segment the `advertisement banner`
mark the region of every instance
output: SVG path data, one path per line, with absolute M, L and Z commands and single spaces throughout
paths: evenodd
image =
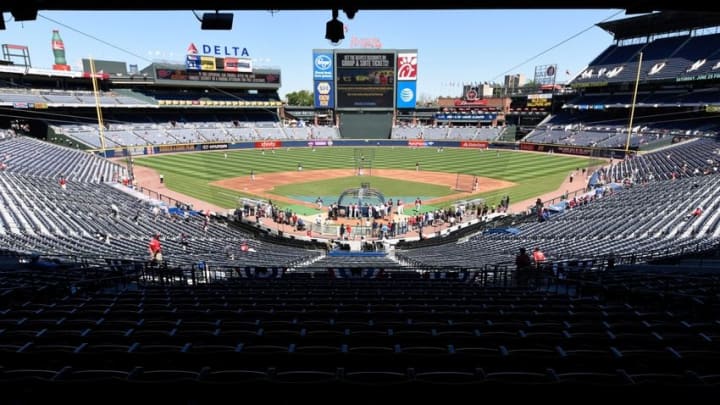
M 433 146 L 433 141 L 427 142 L 425 140 L 419 139 L 410 139 L 412 140 L 408 140 L 408 146 L 411 147 L 418 147 Z
M 253 67 L 251 59 L 243 58 L 227 57 L 223 59 L 217 58 L 217 65 L 218 70 L 233 72 L 251 73 Z
M 275 73 L 248 73 L 220 71 L 193 71 L 177 69 L 156 69 L 156 75 L 158 80 L 178 80 L 201 81 L 214 81 L 219 82 L 242 83 L 273 84 L 280 84 L 281 78 L 279 72 Z
M 204 150 L 219 150 L 228 149 L 229 145 L 227 143 L 223 143 L 221 144 L 205 144 L 201 145 L 201 149 Z
M 282 147 L 282 141 L 277 141 L 271 140 L 269 141 L 259 141 L 254 143 L 255 148 L 267 149 L 278 148 Z
M 158 145 L 157 148 L 160 153 L 171 152 L 178 152 L 193 151 L 195 150 L 195 146 L 191 144 L 184 145 Z M 149 147 L 149 150 L 152 150 L 153 147 Z
M 313 80 L 323 80 L 332 81 L 333 77 L 333 61 L 332 52 L 328 51 L 314 51 L 313 54 Z
M 446 113 L 439 113 L 434 115 L 436 120 L 446 121 L 450 120 L 457 121 L 492 121 L 496 119 L 497 115 L 496 113 L 476 114 L 468 114 Z
M 416 106 L 416 81 L 404 81 L 398 82 L 397 95 L 397 102 L 396 104 L 398 109 L 414 109 Z
M 314 81 L 314 104 L 315 108 L 335 108 L 334 93 L 332 83 L 332 81 Z
M 486 149 L 489 147 L 489 143 L 486 141 L 461 141 L 460 143 L 460 147 L 463 148 L 471 148 Z
M 314 140 L 308 141 L 308 145 L 309 147 L 318 146 L 332 146 L 334 142 L 330 139 L 324 140 L 317 139 L 319 140 Z
M 527 102 L 526 106 L 529 107 L 539 107 L 543 108 L 546 107 L 550 107 L 552 102 L 551 99 L 545 99 L 538 98 L 534 99 L 528 99 Z
M 417 80 L 417 53 L 398 53 L 398 57 L 397 64 L 398 68 L 397 75 L 397 80 L 400 81 L 408 80 L 409 81 L 413 81 Z
M 186 69 L 189 70 L 200 70 L 201 68 L 200 56 L 196 55 L 187 55 L 186 60 Z
M 524 143 L 520 143 L 520 150 L 531 151 L 535 151 L 537 150 L 537 146 L 536 144 Z
M 575 147 L 556 146 L 555 151 L 559 153 L 570 154 L 574 155 L 589 156 L 592 154 L 592 150 L 587 148 Z
M 216 62 L 215 57 L 204 56 L 200 56 L 200 64 L 201 70 L 206 71 L 215 71 L 216 69 Z

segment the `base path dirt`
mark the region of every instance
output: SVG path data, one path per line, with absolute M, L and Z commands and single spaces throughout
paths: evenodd
M 174 191 L 167 188 L 164 183 L 160 182 L 159 175 L 156 170 L 150 168 L 137 165 L 133 165 L 133 172 L 137 186 L 148 189 L 182 202 L 192 204 L 195 209 L 200 210 L 207 210 L 213 212 L 226 212 L 230 209 L 220 207 L 209 203 Z
M 249 176 L 244 176 L 220 180 L 211 183 L 212 185 L 256 195 L 265 199 L 315 208 L 316 204 L 270 193 L 274 188 L 281 185 L 355 176 L 355 169 L 324 169 L 326 170 L 296 171 L 256 174 L 254 180 Z M 446 186 L 451 189 L 456 183 L 457 175 L 452 173 L 390 169 L 373 169 L 372 176 L 411 181 Z M 434 204 L 467 198 L 473 195 L 501 188 L 513 186 L 511 182 L 477 176 L 479 184 L 476 192 L 460 192 L 427 200 L 425 204 Z

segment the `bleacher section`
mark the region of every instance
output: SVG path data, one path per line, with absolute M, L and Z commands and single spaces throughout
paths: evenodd
M 227 142 L 231 143 L 264 140 L 298 140 L 321 139 L 336 139 L 340 137 L 336 128 L 328 127 L 316 127 L 312 126 L 299 128 L 281 126 L 277 121 L 242 121 L 235 119 L 231 121 L 191 121 L 167 123 L 147 122 L 134 122 L 110 123 L 104 133 L 107 147 L 137 146 L 217 142 Z M 96 125 L 60 124 L 52 126 L 56 133 L 65 135 L 93 148 L 101 148 L 100 135 Z M 234 118 L 242 118 L 241 114 Z
M 615 181 L 620 182 L 626 179 L 630 179 L 635 183 L 654 180 L 670 180 L 674 177 L 697 176 L 716 173 L 720 164 L 720 142 L 716 139 L 702 138 L 704 139 L 693 139 L 666 150 L 634 156 L 606 169 L 602 169 L 601 173 L 607 181 Z
M 628 125 L 628 117 L 624 114 L 627 110 L 597 111 L 567 110 L 553 116 L 528 134 L 524 139 L 527 142 L 624 149 L 627 141 Z M 640 110 L 635 117 L 629 146 L 634 149 L 661 142 L 676 136 L 714 136 L 720 133 L 720 118 L 701 113 L 681 110 L 661 114 L 654 109 Z M 602 97 L 607 100 L 607 96 L 585 96 L 585 100 Z
M 643 59 L 640 74 L 640 81 L 676 81 L 691 80 L 696 77 L 720 72 L 718 64 L 720 60 L 720 33 L 700 36 L 679 36 L 662 38 L 646 43 L 621 46 L 615 44 L 611 46 L 597 58 L 583 71 L 571 81 L 571 84 L 580 85 L 594 83 L 614 83 L 635 82 L 637 74 L 638 56 L 642 51 Z
M 118 189 L 121 185 L 107 183 L 126 174 L 120 167 L 91 154 L 47 144 L 30 138 L 17 137 L 0 142 L 0 155 L 9 155 L 7 169 L 0 174 L 0 249 L 17 252 L 42 254 L 124 258 L 142 260 L 148 256 L 147 247 L 150 236 L 159 233 L 163 236 L 163 248 L 166 260 L 175 265 L 191 265 L 199 261 L 209 264 L 220 262 L 225 266 L 274 264 L 288 266 L 318 255 L 318 252 L 286 247 L 279 253 L 272 244 L 251 240 L 253 235 L 228 228 L 222 221 L 212 219 L 207 231 L 203 231 L 205 219 L 197 215 L 170 215 L 167 207 L 154 208 L 153 204 L 138 199 Z M 61 189 L 57 179 L 62 175 L 68 180 L 65 190 Z M 241 252 L 241 243 L 245 239 L 253 251 Z M 119 218 L 114 218 L 111 209 L 113 204 L 119 208 Z M 188 247 L 182 248 L 181 234 L 187 235 Z M 106 183 L 99 183 L 102 176 Z
M 96 99 L 94 93 L 87 91 L 36 90 L 36 89 L 30 90 L 15 88 L 0 88 L 0 106 L 13 106 L 18 107 L 18 104 L 24 104 L 26 109 L 29 105 L 41 104 L 50 107 L 87 107 L 96 105 Z M 101 92 L 98 99 L 99 104 L 104 107 L 130 107 L 147 108 L 152 107 L 155 103 L 150 103 L 140 97 L 132 97 L 130 93 L 122 94 L 118 94 L 114 92 Z
M 570 83 L 576 88 L 600 86 L 616 83 L 631 83 L 636 81 L 641 53 L 642 57 L 639 79 L 642 84 L 674 84 L 686 82 L 698 83 L 711 82 L 719 77 L 720 59 L 720 35 L 716 29 L 720 23 L 713 13 L 684 12 L 679 10 L 667 10 L 662 12 L 650 13 L 597 23 L 598 26 L 614 36 L 615 43 L 610 46 L 591 62 L 588 67 L 574 78 Z
M 415 139 L 438 140 L 485 140 L 489 141 L 496 140 L 502 133 L 503 128 L 499 127 L 459 127 L 443 126 L 437 127 L 393 126 L 391 134 L 391 139 Z
M 516 226 L 520 231 L 518 235 L 478 235 L 461 244 L 447 244 L 425 249 L 398 250 L 397 257 L 402 261 L 417 265 L 475 267 L 507 262 L 521 247 L 530 248 L 538 246 L 551 258 L 611 255 L 648 254 L 660 252 L 667 255 L 677 254 L 690 247 L 701 245 L 713 246 L 720 241 L 720 229 L 717 225 L 720 220 L 720 178 L 716 173 L 717 161 L 709 165 L 707 159 L 717 159 L 717 141 L 701 140 L 631 160 L 612 170 L 612 176 L 616 177 L 642 167 L 637 173 L 638 178 L 655 172 L 656 180 L 669 178 L 668 165 L 676 172 L 674 181 L 649 182 L 613 192 L 606 188 L 603 194 L 592 192 L 587 198 L 577 201 L 578 207 L 555 217 L 547 222 L 524 223 Z M 707 213 L 698 218 L 690 218 L 689 213 L 697 207 L 701 207 Z M 687 169 L 674 166 L 680 160 Z M 671 160 L 661 157 L 678 153 Z
M 102 179 L 109 181 L 114 178 L 120 178 L 126 175 L 125 169 L 96 155 L 73 149 L 56 146 L 29 137 L 16 137 L 0 141 L 0 158 L 6 166 L 3 172 L 45 178 L 50 178 L 56 181 L 63 175 L 67 180 L 85 183 L 98 183 Z
M 463 396 L 494 391 L 509 396 L 513 387 L 530 386 L 537 393 L 544 388 L 585 387 L 608 393 L 620 389 L 652 389 L 654 394 L 716 387 L 720 352 L 718 344 L 717 304 L 712 293 L 720 283 L 717 274 L 654 273 L 649 270 L 569 274 L 566 281 L 585 293 L 568 295 L 484 281 L 488 274 L 442 273 L 387 273 L 382 278 L 314 276 L 300 273 L 265 279 L 235 279 L 228 282 L 194 286 L 142 284 L 133 288 L 93 290 L 52 295 L 48 290 L 30 297 L 7 295 L 1 303 L 0 345 L 3 354 L 0 381 L 9 396 L 21 389 L 26 400 L 40 385 L 44 395 L 73 395 L 81 384 L 92 384 L 93 388 L 113 389 L 113 399 L 135 396 L 140 390 L 168 388 L 162 394 L 165 401 L 209 403 L 229 395 L 258 395 L 275 404 L 312 398 L 315 403 L 331 402 L 317 391 L 329 387 L 341 389 L 348 403 L 367 403 L 387 394 L 401 394 L 405 400 L 446 400 L 448 392 Z

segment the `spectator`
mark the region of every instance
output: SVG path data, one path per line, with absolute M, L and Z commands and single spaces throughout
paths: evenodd
M 116 204 L 112 203 L 111 205 L 111 209 L 113 217 L 114 220 L 117 221 L 119 219 L 120 213 L 118 206 Z
M 699 217 L 703 212 L 702 208 L 700 207 L 696 207 L 691 213 L 686 216 L 686 219 L 695 218 Z
M 540 269 L 542 265 L 546 260 L 546 258 L 544 254 L 540 249 L 539 247 L 535 247 L 533 253 L 533 260 L 534 258 L 536 268 Z
M 188 235 L 183 232 L 181 232 L 180 235 L 180 243 L 182 247 L 183 251 L 186 251 L 188 246 Z
M 518 285 L 527 285 L 529 281 L 530 277 L 530 272 L 532 269 L 532 262 L 530 256 L 527 254 L 526 249 L 521 247 L 518 254 L 515 259 L 516 269 L 516 278 Z
M 525 248 L 519 248 L 519 254 L 517 255 L 515 261 L 517 271 L 527 270 L 531 269 L 532 261 L 530 257 L 527 253 Z
M 156 264 L 162 262 L 163 259 L 162 254 L 162 249 L 160 241 L 161 235 L 158 233 L 154 235 L 149 244 L 149 250 L 151 258 L 151 262 Z

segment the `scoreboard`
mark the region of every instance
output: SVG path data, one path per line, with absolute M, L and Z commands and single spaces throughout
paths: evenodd
M 314 49 L 313 54 L 313 78 L 316 109 L 376 110 L 414 109 L 416 104 L 417 82 L 417 50 Z
M 336 53 L 336 87 L 337 93 L 336 102 L 338 108 L 383 108 L 392 109 L 394 100 L 395 69 L 395 53 L 379 53 L 375 54 L 365 53 Z

